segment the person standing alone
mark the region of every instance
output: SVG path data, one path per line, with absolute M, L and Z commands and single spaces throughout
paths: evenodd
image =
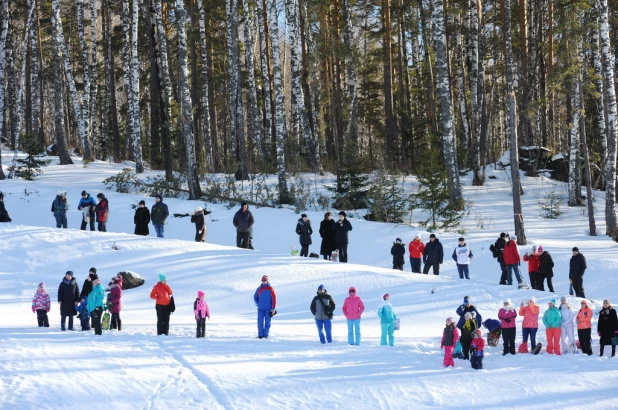
M 583 279 L 584 274 L 587 267 L 586 260 L 583 254 L 580 253 L 578 247 L 574 247 L 572 250 L 572 258 L 570 259 L 569 278 L 570 282 L 573 286 L 573 288 L 576 297 L 585 298 L 584 290 Z
M 308 218 L 306 214 L 302 214 L 300 219 L 298 220 L 295 232 L 299 235 L 299 240 L 301 247 L 300 257 L 308 257 L 309 253 L 309 247 L 312 243 L 311 234 L 312 236 L 313 231 L 311 226 L 311 222 Z
M 258 310 L 257 320 L 258 332 L 258 339 L 268 339 L 271 325 L 271 319 L 276 313 L 276 295 L 275 291 L 269 283 L 268 276 L 263 275 L 261 279 L 261 285 L 256 290 L 253 298 Z
M 107 232 L 106 227 L 107 222 L 109 213 L 109 204 L 107 199 L 103 193 L 98 193 L 97 198 L 99 199 L 99 203 L 95 206 L 95 210 L 97 222 L 97 228 L 99 232 Z
M 429 242 L 425 246 L 423 257 L 424 268 L 423 269 L 423 274 L 428 274 L 430 268 L 433 268 L 433 275 L 439 275 L 439 265 L 443 263 L 443 259 L 444 255 L 443 247 L 439 240 L 436 238 L 435 234 L 431 234 Z
M 348 255 L 349 233 L 352 229 L 352 225 L 346 217 L 348 215 L 343 211 L 339 211 L 339 219 L 336 223 L 334 227 L 335 231 L 335 240 L 339 255 L 339 261 L 346 263 L 348 262 Z
M 236 229 L 236 247 L 241 248 L 247 249 L 249 246 L 250 237 L 254 223 L 254 218 L 249 208 L 247 203 L 243 201 L 241 204 L 241 208 L 236 212 L 233 218 L 233 224 Z
M 156 232 L 157 237 L 164 238 L 164 227 L 166 220 L 169 215 L 168 206 L 163 203 L 163 199 L 161 194 L 157 194 L 155 198 L 155 203 L 152 207 L 150 214 L 151 214 L 151 220 Z
M 452 257 L 456 263 L 460 279 L 469 279 L 469 265 L 473 256 L 472 252 L 468 245 L 465 242 L 465 238 L 460 237 L 458 241 L 459 243 L 453 252 Z

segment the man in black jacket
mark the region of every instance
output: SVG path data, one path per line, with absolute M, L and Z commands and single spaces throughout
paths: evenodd
M 236 240 L 236 244 L 238 248 L 248 248 L 252 227 L 254 223 L 254 218 L 251 212 L 248 208 L 248 204 L 242 201 L 240 210 L 237 211 L 233 219 L 233 223 L 236 228 L 237 233 Z
M 79 288 L 75 279 L 72 271 L 67 271 L 63 279 L 58 288 L 58 302 L 60 307 L 61 319 L 61 330 L 65 332 L 66 319 L 68 316 L 68 329 L 73 331 L 73 316 L 77 315 L 76 306 L 79 302 L 80 298 Z
M 500 265 L 501 271 L 501 275 L 499 285 L 507 285 L 507 269 L 503 254 L 506 243 L 506 238 L 507 240 L 509 234 L 502 232 L 499 237 L 494 244 L 494 248 L 498 255 L 497 259 Z
M 166 220 L 169 215 L 169 211 L 167 205 L 163 203 L 163 199 L 161 194 L 157 194 L 155 198 L 156 203 L 153 205 L 150 213 L 151 217 L 151 221 L 155 229 L 157 236 L 163 238 L 164 236 L 164 227 Z
M 583 276 L 587 267 L 586 262 L 584 255 L 580 253 L 578 247 L 574 247 L 572 250 L 573 257 L 570 260 L 569 278 L 574 290 L 576 297 L 585 298 L 583 282 Z
M 348 262 L 348 251 L 347 251 L 349 240 L 348 236 L 348 232 L 352 230 L 352 225 L 346 217 L 348 215 L 343 211 L 339 211 L 339 219 L 334 226 L 335 234 L 335 242 L 338 250 L 339 256 L 339 261 L 346 263 Z
M 436 238 L 435 234 L 431 234 L 429 242 L 426 244 L 425 249 L 423 253 L 423 261 L 424 265 L 423 272 L 424 274 L 428 274 L 430 267 L 433 267 L 433 275 L 439 275 L 439 265 L 443 263 L 443 255 L 444 257 L 443 247 L 439 240 Z

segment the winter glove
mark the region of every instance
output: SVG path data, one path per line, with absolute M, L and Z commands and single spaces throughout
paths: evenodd
M 601 336 L 601 332 L 598 332 L 598 336 L 600 337 Z
M 48 314 L 50 311 L 50 309 L 47 309 Z
M 506 322 L 509 323 L 511 322 L 511 319 L 507 318 L 503 320 Z
M 202 234 L 202 230 L 201 230 L 197 232 L 199 233 L 197 234 Z
M 443 349 L 444 347 L 444 345 L 441 345 L 440 348 Z
M 32 307 L 32 312 L 35 313 L 35 309 L 33 308 Z

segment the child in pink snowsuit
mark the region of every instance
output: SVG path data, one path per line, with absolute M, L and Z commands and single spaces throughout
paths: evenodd
M 198 291 L 198 296 L 194 303 L 194 312 L 197 326 L 196 333 L 196 338 L 205 338 L 205 326 L 206 318 L 210 318 L 210 313 L 208 305 L 205 299 L 205 293 L 202 291 Z
M 445 368 L 449 366 L 454 367 L 453 352 L 455 348 L 459 338 L 459 331 L 455 325 L 451 317 L 446 319 L 446 326 L 443 332 L 441 343 L 441 348 L 444 349 L 444 357 L 443 364 Z

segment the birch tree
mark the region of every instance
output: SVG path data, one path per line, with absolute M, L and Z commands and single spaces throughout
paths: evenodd
M 443 152 L 448 179 L 451 201 L 455 207 L 463 207 L 463 200 L 457 160 L 456 155 L 452 101 L 450 96 L 448 60 L 446 50 L 446 38 L 444 28 L 444 12 L 442 0 L 432 0 L 433 9 L 432 16 L 432 20 L 434 27 L 434 36 L 433 36 L 436 59 L 436 82 L 438 95 L 440 102 L 440 117 L 442 140 Z
M 462 151 L 467 159 L 468 157 L 467 153 L 470 147 L 469 145 L 470 135 L 467 106 L 465 85 L 464 70 L 463 53 L 464 45 L 462 41 L 461 30 L 457 30 L 457 35 L 456 42 L 457 48 L 456 52 L 457 60 L 457 95 L 462 127 Z M 458 23 L 461 23 L 460 18 L 458 18 Z
M 357 81 L 357 65 L 356 56 L 357 50 L 352 39 L 352 13 L 351 6 L 348 0 L 344 0 L 342 5 L 344 16 L 344 43 L 348 52 L 347 63 L 347 82 L 348 88 L 347 93 L 350 106 L 349 117 L 344 134 L 344 143 L 349 144 L 351 148 L 352 155 L 356 155 L 358 147 L 358 131 L 358 104 Z
M 196 167 L 194 141 L 194 137 L 192 127 L 192 119 L 191 104 L 188 81 L 189 75 L 187 65 L 187 52 L 186 17 L 185 13 L 184 0 L 176 0 L 176 19 L 178 31 L 179 91 L 181 97 L 180 129 L 183 135 L 183 140 L 185 148 L 186 169 L 189 194 L 189 199 L 193 200 L 199 199 L 201 192 Z
M 580 133 L 579 135 L 580 128 L 579 124 L 581 115 L 580 107 L 581 103 L 581 97 L 579 85 L 579 81 L 574 75 L 571 81 L 571 89 L 570 96 L 571 102 L 572 120 L 569 125 L 569 138 L 570 142 L 569 161 L 568 192 L 568 206 L 578 206 L 582 205 L 581 198 L 581 184 Z
M 33 22 L 30 26 L 30 42 L 31 46 L 30 50 L 31 72 L 31 80 L 32 100 L 31 117 L 26 121 L 29 121 L 33 137 L 41 140 L 39 132 L 40 131 L 39 122 L 39 115 L 41 114 L 40 93 L 40 79 L 39 62 L 38 58 L 39 54 L 39 45 L 37 31 L 38 18 L 35 17 L 38 5 L 37 0 L 29 0 L 29 4 L 33 7 Z M 0 84 L 4 84 L 1 80 Z
M 138 53 L 138 32 L 139 0 L 132 0 L 131 39 L 131 93 L 132 97 L 133 121 L 132 135 L 134 153 L 136 166 L 136 173 L 140 173 L 144 172 L 142 157 L 141 130 L 141 121 L 139 99 L 139 76 Z
M 483 64 L 479 57 L 479 23 L 478 2 L 481 0 L 470 0 L 469 5 L 470 20 L 469 29 L 469 38 L 468 57 L 470 64 L 469 78 L 470 84 L 470 94 L 472 123 L 471 136 L 472 160 L 473 180 L 472 184 L 478 186 L 483 185 L 484 181 L 484 176 L 481 171 L 481 112 L 482 108 L 480 102 L 482 98 L 482 93 L 478 91 L 483 89 L 479 82 L 480 78 L 479 73 L 479 65 Z
M 130 20 L 129 16 L 130 10 L 130 5 L 129 0 L 122 0 L 122 14 L 121 18 L 122 26 L 122 40 L 121 57 L 123 72 L 123 81 L 127 104 L 126 115 L 126 124 L 125 139 L 128 140 L 128 143 L 132 144 L 134 121 L 133 96 L 131 82 L 130 32 Z M 129 158 L 134 158 L 131 154 Z
M 262 77 L 262 82 L 264 109 L 264 125 L 263 129 L 264 135 L 264 151 L 266 160 L 270 160 L 271 156 L 272 136 L 273 129 L 272 108 L 272 93 L 270 79 L 270 75 L 268 67 L 269 56 L 267 44 L 268 40 L 265 28 L 268 20 L 264 18 L 265 14 L 263 5 L 265 0 L 256 0 L 256 13 L 258 17 L 256 20 L 260 43 L 260 61 Z
M 89 54 L 84 31 L 84 21 L 83 0 L 76 0 L 76 13 L 77 29 L 81 53 L 83 73 L 83 87 L 81 107 L 81 123 L 80 127 L 84 127 L 82 131 L 86 133 L 86 140 L 90 141 L 89 137 L 90 123 L 90 69 Z M 85 146 L 83 158 L 87 160 L 92 160 L 93 158 L 91 154 L 89 144 L 87 150 Z
M 208 82 L 208 67 L 207 44 L 205 21 L 204 0 L 197 0 L 198 5 L 199 17 L 200 54 L 201 62 L 201 73 L 202 77 L 201 90 L 201 98 L 203 125 L 203 133 L 205 152 L 206 168 L 207 172 L 213 172 L 214 168 L 214 163 L 212 145 L 212 140 L 210 123 L 208 93 L 209 95 Z
M 93 157 L 97 158 L 98 149 L 100 145 L 100 141 L 98 123 L 99 116 L 97 112 L 98 79 L 97 59 L 98 51 L 96 39 L 96 32 L 97 12 L 95 4 L 95 0 L 90 0 L 89 4 L 90 18 L 90 63 L 91 85 L 90 90 L 86 90 L 83 92 L 90 92 L 90 108 L 89 110 L 91 117 L 90 133 L 94 148 Z
M 601 161 L 602 164 L 606 164 L 607 146 L 607 135 L 605 117 L 605 110 L 603 82 L 603 69 L 601 61 L 600 49 L 599 32 L 598 28 L 596 28 L 599 22 L 599 9 L 598 2 L 595 6 L 595 23 L 592 33 L 591 50 L 594 74 L 594 85 L 596 95 L 594 99 L 595 105 L 595 122 L 598 132 L 599 138 L 601 143 L 600 147 Z
M 0 0 L 0 15 L 1 19 L 0 34 L 0 86 L 0 111 L 0 135 L 3 135 L 5 104 L 5 89 L 4 85 L 5 81 L 5 58 L 6 52 L 5 45 L 8 28 L 8 21 L 9 9 L 8 0 Z M 2 165 L 1 144 L 0 145 L 0 180 L 6 179 L 6 175 L 4 174 Z

